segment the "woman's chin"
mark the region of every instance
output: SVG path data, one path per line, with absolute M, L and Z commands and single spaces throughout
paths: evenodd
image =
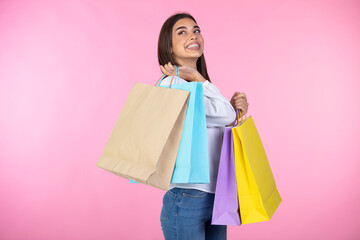
M 196 52 L 195 51 L 193 52 L 188 54 L 188 56 L 196 58 L 194 57 L 197 57 L 198 58 L 202 56 L 200 55 L 204 54 L 200 51 Z

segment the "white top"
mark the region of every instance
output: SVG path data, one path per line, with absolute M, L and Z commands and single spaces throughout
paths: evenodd
M 206 80 L 203 84 L 204 101 L 206 117 L 207 131 L 208 140 L 209 160 L 210 182 L 209 184 L 201 184 L 179 183 L 170 183 L 169 189 L 175 188 L 175 187 L 191 189 L 196 189 L 207 192 L 215 193 L 216 183 L 219 164 L 222 144 L 225 126 L 230 124 L 236 119 L 236 112 L 228 100 L 223 96 L 215 85 Z M 160 85 L 169 85 L 172 76 L 167 76 L 161 81 Z M 188 83 L 183 78 L 179 78 L 177 83 Z M 174 77 L 173 83 L 175 81 Z

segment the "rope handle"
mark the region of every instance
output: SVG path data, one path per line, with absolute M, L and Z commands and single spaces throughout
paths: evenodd
M 240 114 L 241 122 L 242 124 L 244 121 L 243 117 L 240 110 L 238 110 L 240 109 L 236 110 L 237 116 L 236 120 L 233 125 L 234 126 L 238 125 L 239 123 L 239 116 Z M 245 115 L 245 119 L 246 121 L 246 117 Z
M 175 78 L 175 82 L 174 84 L 175 84 L 179 81 L 177 81 L 179 78 L 179 68 L 175 65 L 174 65 L 176 70 L 175 71 L 175 75 L 172 75 L 172 77 L 169 85 L 168 88 L 170 88 L 173 80 L 175 76 L 176 77 L 178 78 Z M 161 82 L 165 76 L 167 76 L 165 73 L 160 79 L 159 77 L 159 81 L 158 79 L 154 86 L 160 86 Z

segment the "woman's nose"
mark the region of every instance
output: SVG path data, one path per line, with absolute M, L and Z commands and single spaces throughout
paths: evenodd
M 190 38 L 192 40 L 193 39 L 197 39 L 196 35 L 193 34 Z

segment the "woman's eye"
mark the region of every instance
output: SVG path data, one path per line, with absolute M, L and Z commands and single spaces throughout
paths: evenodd
M 181 31 L 181 33 L 180 31 L 178 35 L 180 35 L 184 32 L 186 31 Z M 198 29 L 196 29 L 195 32 L 198 31 L 199 33 L 202 32 Z

